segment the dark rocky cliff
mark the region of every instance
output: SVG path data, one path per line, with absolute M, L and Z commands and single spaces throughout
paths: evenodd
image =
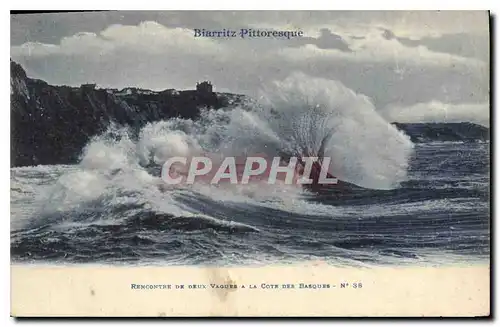
M 413 142 L 419 143 L 423 142 L 440 141 L 462 141 L 466 142 L 487 141 L 490 139 L 490 132 L 489 128 L 476 124 L 467 122 L 453 123 L 395 123 L 392 124 L 409 136 Z
M 209 92 L 167 90 L 160 92 L 130 88 L 119 91 L 114 89 L 96 89 L 94 85 L 84 85 L 80 87 L 52 86 L 41 80 L 28 78 L 23 68 L 11 60 L 11 166 L 22 166 L 44 164 L 68 164 L 76 162 L 83 148 L 91 137 L 104 131 L 111 122 L 139 129 L 147 123 L 173 117 L 196 118 L 201 107 L 220 108 L 235 100 L 235 96 L 225 95 Z

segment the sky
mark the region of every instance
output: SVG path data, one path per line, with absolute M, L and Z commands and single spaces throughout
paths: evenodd
M 172 88 L 192 90 L 198 81 L 211 80 L 216 91 L 237 93 L 256 96 L 264 84 L 283 79 L 293 73 L 299 72 L 309 76 L 339 81 L 354 92 L 368 97 L 382 116 L 389 120 L 403 122 L 446 121 L 450 122 L 467 121 L 488 125 L 489 117 L 489 17 L 486 11 L 258 11 L 222 12 L 173 11 L 161 12 L 108 11 L 102 12 L 11 15 L 11 58 L 22 65 L 30 77 L 44 80 L 51 84 L 76 86 L 86 83 L 95 83 L 99 86 L 116 88 L 135 87 L 157 90 Z M 194 29 L 217 30 L 242 28 L 303 31 L 304 37 L 289 39 L 194 38 Z

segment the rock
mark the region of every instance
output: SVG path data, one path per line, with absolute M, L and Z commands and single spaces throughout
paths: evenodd
M 200 108 L 220 108 L 226 106 L 230 100 L 235 101 L 231 97 L 213 92 L 183 91 L 168 90 L 160 92 L 130 88 L 119 91 L 115 89 L 96 89 L 95 84 L 87 84 L 80 87 L 53 86 L 41 80 L 31 79 L 20 65 L 11 60 L 11 166 L 29 166 L 43 164 L 68 164 L 77 163 L 82 150 L 90 138 L 105 131 L 111 122 L 138 130 L 147 123 L 174 117 L 195 119 L 200 114 Z
M 468 122 L 452 123 L 400 123 L 394 122 L 392 124 L 409 136 L 412 141 L 417 143 L 437 141 L 462 141 L 466 142 L 487 141 L 490 139 L 489 128 L 476 124 Z

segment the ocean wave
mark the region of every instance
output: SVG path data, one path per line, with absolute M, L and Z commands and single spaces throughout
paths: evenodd
M 379 116 L 369 99 L 350 90 L 338 82 L 293 74 L 288 78 L 267 87 L 258 102 L 230 109 L 203 110 L 197 120 L 176 118 L 149 123 L 138 132 L 112 124 L 105 133 L 91 139 L 82 152 L 79 164 L 68 166 L 38 166 L 11 169 L 11 255 L 20 260 L 58 260 L 74 262 L 147 262 L 161 260 L 170 264 L 196 264 L 210 262 L 262 262 L 324 259 L 336 263 L 361 264 L 403 262 L 424 260 L 432 249 L 478 255 L 488 254 L 488 202 L 486 170 L 484 163 L 487 153 L 476 149 L 484 144 L 454 144 L 455 152 L 448 146 L 414 146 L 407 136 Z M 321 152 L 332 159 L 330 174 L 361 187 L 345 188 L 326 187 L 313 192 L 294 185 L 258 183 L 243 185 L 196 183 L 192 185 L 165 185 L 160 176 L 161 166 L 169 157 L 202 155 L 241 156 L 260 154 L 271 156 L 317 155 Z

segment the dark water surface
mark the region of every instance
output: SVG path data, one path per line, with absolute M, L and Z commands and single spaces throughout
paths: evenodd
M 76 166 L 42 166 L 11 169 L 11 255 L 14 262 L 41 262 L 182 265 L 199 264 L 256 264 L 313 260 L 322 260 L 339 265 L 373 265 L 489 261 L 490 218 L 489 205 L 489 143 L 445 143 L 416 144 L 416 152 L 411 162 L 408 181 L 395 190 L 364 190 L 341 192 L 325 189 L 316 194 L 306 192 L 265 194 L 260 189 L 251 194 L 241 194 L 209 188 L 193 190 L 183 189 L 160 191 L 144 172 L 126 172 L 112 177 L 82 171 Z

